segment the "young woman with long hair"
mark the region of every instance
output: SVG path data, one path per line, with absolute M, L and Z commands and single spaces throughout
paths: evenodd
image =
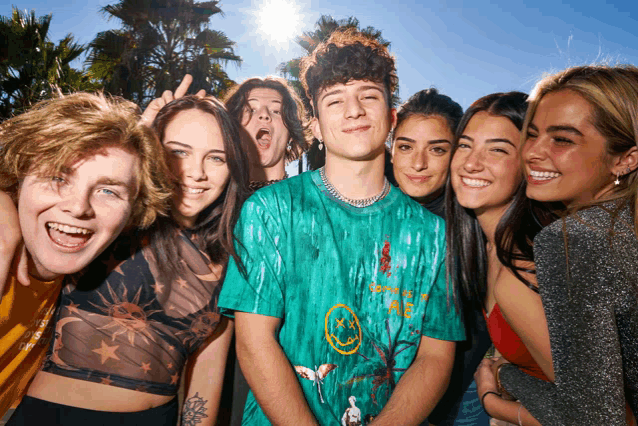
M 34 380 L 25 398 L 8 424 L 13 425 L 49 423 L 64 424 L 175 425 L 178 419 L 177 393 L 182 372 L 186 366 L 186 389 L 181 417 L 182 424 L 214 424 L 221 391 L 226 354 L 232 333 L 232 323 L 220 316 L 217 303 L 229 255 L 235 256 L 232 241 L 232 230 L 247 190 L 248 164 L 236 125 L 220 102 L 214 99 L 185 96 L 166 105 L 155 118 L 153 125 L 167 151 L 175 186 L 170 217 L 160 218 L 149 230 L 132 232 L 119 240 L 64 290 L 54 328 L 54 338 L 47 361 Z
M 503 357 L 543 380 L 551 378 L 551 360 L 541 301 L 537 293 L 533 271 L 532 240 L 547 219 L 545 212 L 525 197 L 525 184 L 520 158 L 521 132 L 525 115 L 527 94 L 519 92 L 490 94 L 474 102 L 464 115 L 457 131 L 446 197 L 446 218 L 448 249 L 448 272 L 454 284 L 461 288 L 468 307 L 483 312 L 492 341 Z M 478 392 L 485 409 L 490 416 L 516 423 L 520 415 L 523 424 L 538 424 L 518 403 L 501 399 L 502 392 L 492 389 L 481 374 L 476 374 Z
M 391 161 L 392 177 L 401 190 L 434 214 L 444 217 L 444 200 L 445 186 L 448 176 L 452 147 L 455 132 L 463 114 L 462 107 L 449 97 L 440 93 L 434 87 L 420 91 L 411 96 L 399 109 L 397 115 L 397 123 L 392 134 Z M 464 396 L 473 379 L 473 373 L 491 344 L 482 313 L 471 310 L 464 313 L 467 340 L 457 344 L 454 367 L 447 391 L 428 418 L 429 423 L 439 425 L 453 424 L 457 417 Z M 475 422 L 482 411 L 470 414 Z M 468 392 L 470 398 L 477 393 L 474 389 Z M 468 415 L 463 417 L 469 422 Z
M 397 123 L 392 134 L 392 142 L 391 159 L 394 179 L 403 192 L 432 212 L 442 217 L 444 216 L 443 195 L 449 169 L 450 155 L 455 131 L 463 114 L 461 106 L 449 97 L 439 93 L 434 87 L 417 92 L 399 108 L 397 115 Z
M 527 138 L 522 151 L 527 182 L 527 196 L 535 200 L 560 203 L 566 210 L 566 215 L 545 228 L 534 239 L 534 257 L 539 288 L 549 331 L 555 380 L 553 384 L 539 381 L 514 366 L 504 365 L 499 375 L 503 386 L 520 400 L 543 425 L 573 425 L 594 424 L 617 425 L 635 424 L 634 416 L 638 413 L 638 258 L 638 146 L 638 68 L 631 66 L 582 66 L 571 68 L 541 80 L 533 90 L 523 131 Z

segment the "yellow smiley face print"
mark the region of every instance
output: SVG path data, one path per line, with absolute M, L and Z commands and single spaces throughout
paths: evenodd
M 362 334 L 360 325 L 357 317 L 349 306 L 342 304 L 336 304 L 327 313 L 325 317 L 325 333 L 328 343 L 339 353 L 345 355 L 350 355 L 356 352 L 361 344 L 361 338 Z

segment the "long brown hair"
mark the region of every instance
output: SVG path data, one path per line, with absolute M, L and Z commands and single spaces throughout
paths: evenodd
M 224 102 L 229 113 L 238 123 L 242 123 L 244 111 L 251 111 L 248 102 L 248 96 L 253 89 L 263 88 L 277 91 L 282 97 L 282 116 L 284 124 L 290 135 L 290 149 L 285 151 L 285 160 L 289 162 L 298 159 L 301 154 L 308 150 L 310 137 L 309 127 L 303 103 L 293 88 L 283 78 L 269 76 L 264 78 L 256 77 L 248 79 L 242 83 L 231 88 L 224 98 Z
M 179 113 L 193 109 L 208 113 L 220 126 L 230 177 L 229 183 L 217 200 L 199 214 L 191 231 L 196 235 L 195 241 L 201 250 L 208 254 L 212 262 L 219 264 L 225 262 L 230 254 L 241 267 L 241 263 L 234 249 L 233 240 L 233 228 L 239 216 L 241 206 L 249 194 L 248 183 L 249 168 L 246 154 L 247 150 L 239 134 L 237 124 L 230 116 L 221 102 L 211 97 L 201 99 L 194 96 L 186 96 L 171 102 L 161 109 L 153 123 L 153 127 L 159 135 L 160 141 L 164 139 L 166 127 Z M 150 230 L 150 243 L 161 274 L 169 280 L 175 279 L 184 266 L 179 261 L 179 252 L 175 238 L 179 225 L 172 219 L 159 219 Z
M 473 211 L 460 205 L 452 187 L 450 176 L 448 176 L 445 195 L 447 251 L 446 268 L 454 289 L 460 292 L 461 300 L 480 310 L 483 306 L 487 293 L 487 264 L 486 237 Z M 550 214 L 541 203 L 534 202 L 526 197 L 526 184 L 524 179 L 512 196 L 512 201 L 497 224 L 495 235 L 498 259 L 520 280 L 529 287 L 534 288 L 521 274 L 525 270 L 518 265 L 520 261 L 533 261 L 533 238 L 550 220 Z M 521 92 L 492 93 L 475 101 L 465 112 L 456 131 L 452 152 L 452 157 L 458 148 L 459 140 L 470 120 L 479 112 L 486 112 L 492 116 L 507 118 L 518 130 L 522 128 L 525 116 L 527 95 Z

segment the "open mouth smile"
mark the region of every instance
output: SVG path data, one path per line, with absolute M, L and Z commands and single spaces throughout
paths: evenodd
M 461 177 L 462 182 L 465 186 L 473 188 L 483 188 L 488 186 L 491 185 L 491 182 L 486 180 L 480 179 L 476 179 L 464 177 Z
M 189 187 L 185 185 L 181 185 L 182 192 L 183 192 L 187 194 L 193 194 L 195 195 L 200 194 L 207 190 L 208 189 L 202 188 L 197 188 Z
M 88 229 L 55 222 L 47 222 L 46 225 L 48 235 L 54 244 L 66 251 L 78 251 L 87 245 L 88 241 L 92 238 L 94 231 Z
M 528 177 L 528 182 L 532 184 L 539 184 L 546 183 L 558 177 L 562 176 L 562 174 L 557 172 L 545 171 L 540 171 L 530 170 Z

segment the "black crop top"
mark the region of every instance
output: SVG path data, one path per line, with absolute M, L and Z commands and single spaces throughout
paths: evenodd
M 138 237 L 121 237 L 93 263 L 79 279 L 64 288 L 54 327 L 55 333 L 43 370 L 50 373 L 155 394 L 176 395 L 180 376 L 186 360 L 215 330 L 220 319 L 217 303 L 224 271 L 223 266 L 211 264 L 209 258 L 194 245 L 186 230 L 177 235 L 181 258 L 187 272 L 172 282 L 163 281 L 158 272 L 157 263 L 149 246 L 140 242 Z

